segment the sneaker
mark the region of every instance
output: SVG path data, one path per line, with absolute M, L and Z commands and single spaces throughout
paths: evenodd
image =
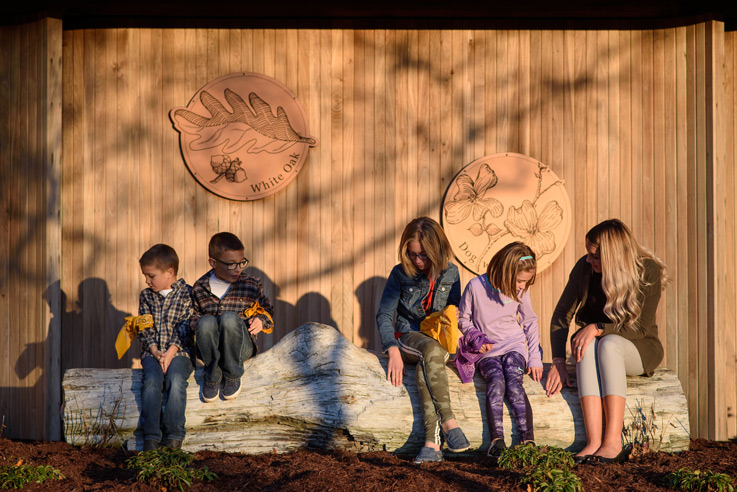
M 499 438 L 493 440 L 487 452 L 487 456 L 494 458 L 498 458 L 501 454 L 507 447 L 503 439 Z
M 225 400 L 229 400 L 234 399 L 238 396 L 241 390 L 241 378 L 233 379 L 225 378 L 225 382 L 222 391 L 222 395 Z
M 173 449 L 177 449 L 181 448 L 182 444 L 182 441 L 177 439 L 169 438 L 165 441 L 165 447 L 168 448 Z
M 443 437 L 450 451 L 456 453 L 464 451 L 471 447 L 470 443 L 463 432 L 459 426 L 450 430 L 446 434 L 443 430 Z
M 422 447 L 418 455 L 414 459 L 412 463 L 418 465 L 427 462 L 440 462 L 444 460 L 443 456 L 442 451 L 437 451 L 432 448 L 428 447 Z
M 220 383 L 211 383 L 205 382 L 201 388 L 202 396 L 204 402 L 208 403 L 213 401 L 217 399 L 220 388 Z
M 144 439 L 143 451 L 148 451 L 155 450 L 159 448 L 159 443 L 157 440 L 149 439 Z

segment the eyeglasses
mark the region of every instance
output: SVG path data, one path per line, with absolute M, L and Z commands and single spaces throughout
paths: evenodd
M 414 261 L 419 258 L 423 262 L 428 260 L 429 258 L 427 254 L 423 253 L 417 254 L 413 252 L 407 251 L 406 256 L 412 261 Z
M 246 258 L 240 262 L 230 263 L 225 262 L 217 258 L 211 258 L 214 260 L 226 266 L 227 270 L 231 271 L 236 270 L 239 266 L 241 269 L 245 269 L 248 265 L 250 261 Z

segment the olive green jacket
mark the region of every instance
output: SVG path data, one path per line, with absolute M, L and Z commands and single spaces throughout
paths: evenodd
M 620 330 L 614 322 L 598 324 L 604 331 L 599 336 L 617 334 L 631 341 L 639 352 L 646 375 L 651 376 L 663 358 L 664 352 L 663 347 L 658 337 L 658 330 L 655 320 L 657 308 L 661 294 L 661 271 L 657 263 L 647 257 L 643 262 L 647 284 L 644 289 L 642 312 L 633 327 L 625 327 Z M 550 327 L 551 344 L 553 357 L 565 358 L 570 322 L 576 314 L 575 323 L 580 329 L 595 321 L 580 318 L 579 308 L 585 305 L 587 299 L 589 284 L 593 270 L 584 255 L 576 264 L 572 270 L 567 284 L 554 311 Z

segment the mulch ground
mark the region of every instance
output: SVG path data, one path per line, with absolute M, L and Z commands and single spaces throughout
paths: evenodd
M 438 490 L 457 491 L 527 491 L 519 482 L 521 470 L 500 470 L 486 457 L 448 457 L 445 462 L 416 466 L 411 463 L 411 456 L 399 456 L 384 452 L 361 453 L 315 450 L 303 450 L 285 454 L 244 455 L 235 453 L 211 452 L 196 452 L 194 467 L 206 466 L 219 476 L 213 482 L 194 483 L 190 490 L 203 491 L 219 490 L 232 491 L 352 491 L 393 490 L 405 492 Z M 125 468 L 125 460 L 132 455 L 118 448 L 74 447 L 62 442 L 25 442 L 0 438 L 0 466 L 16 464 L 21 458 L 26 464 L 51 466 L 60 470 L 66 478 L 60 481 L 27 485 L 23 490 L 86 491 L 96 490 L 113 491 L 159 491 L 163 489 L 136 482 L 134 472 Z M 715 442 L 693 439 L 690 451 L 673 454 L 654 452 L 635 458 L 621 465 L 582 465 L 574 468 L 586 491 L 669 491 L 663 480 L 668 473 L 685 467 L 722 473 L 737 477 L 737 442 Z

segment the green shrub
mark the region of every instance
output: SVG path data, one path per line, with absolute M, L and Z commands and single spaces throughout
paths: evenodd
M 142 452 L 126 460 L 126 468 L 135 470 L 139 482 L 161 487 L 177 486 L 183 492 L 185 484 L 188 488 L 194 480 L 212 480 L 218 477 L 205 466 L 201 469 L 196 469 L 190 466 L 194 458 L 193 455 L 179 449 L 162 448 L 155 450 Z
M 502 468 L 523 468 L 529 466 L 536 466 L 540 467 L 570 469 L 573 465 L 573 454 L 562 449 L 548 446 L 537 447 L 533 444 L 524 444 L 504 450 L 498 460 L 498 466 Z
M 688 491 L 709 492 L 713 491 L 726 492 L 734 492 L 734 483 L 732 477 L 726 474 L 709 471 L 703 472 L 699 470 L 694 470 L 682 468 L 677 471 L 668 474 L 665 478 L 668 485 L 673 488 L 684 491 Z
M 64 475 L 58 470 L 50 466 L 42 466 L 24 465 L 21 460 L 17 465 L 11 466 L 0 466 L 0 489 L 22 489 L 26 484 L 33 483 L 43 483 L 47 480 L 52 479 L 65 479 Z
M 542 467 L 533 470 L 522 475 L 520 482 L 524 485 L 528 485 L 534 492 L 577 492 L 582 491 L 582 485 L 578 477 L 569 469 L 558 469 Z
M 506 449 L 501 454 L 498 460 L 498 466 L 502 468 L 528 468 L 526 472 L 521 475 L 520 481 L 522 485 L 528 485 L 528 490 L 539 492 L 577 492 L 583 490 L 579 479 L 571 470 L 574 463 L 573 454 L 560 448 L 545 446 L 537 447 L 533 444 L 526 444 Z

